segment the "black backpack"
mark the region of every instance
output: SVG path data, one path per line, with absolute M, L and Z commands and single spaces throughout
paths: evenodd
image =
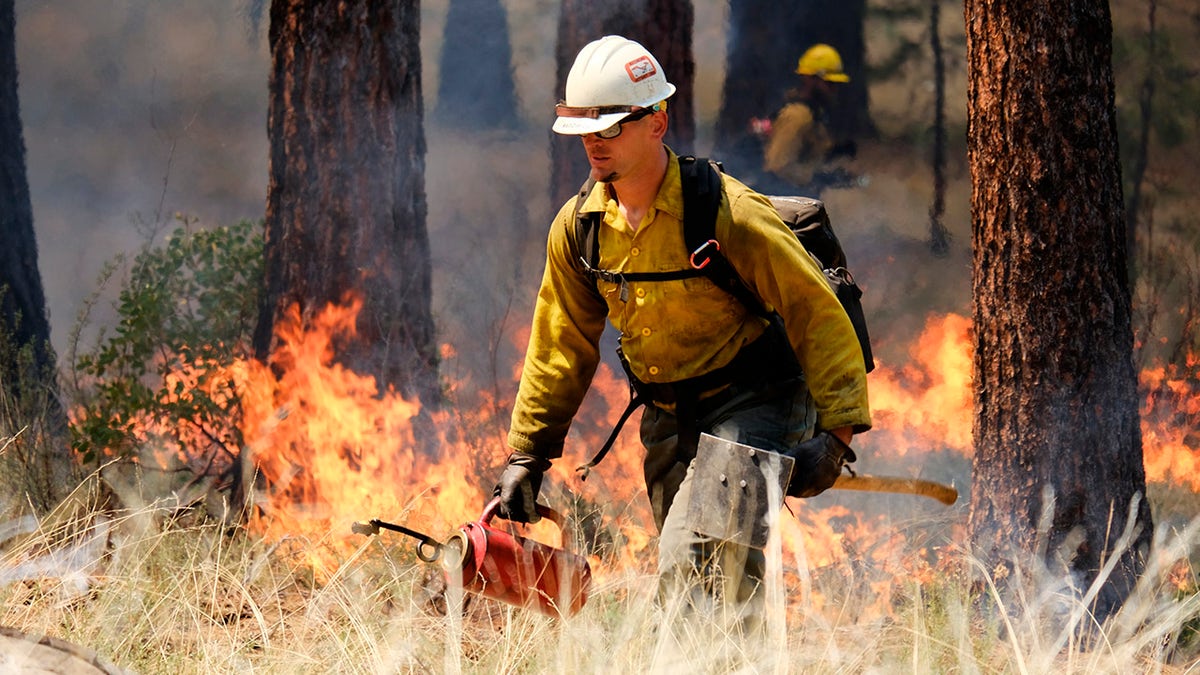
M 762 302 L 745 284 L 724 255 L 715 239 L 716 217 L 723 194 L 719 162 L 682 155 L 679 159 L 684 207 L 684 239 L 691 256 L 692 268 L 673 272 L 626 273 L 619 276 L 597 268 L 599 213 L 583 214 L 579 209 L 595 183 L 589 179 L 581 189 L 576 204 L 574 247 L 586 272 L 595 277 L 613 281 L 666 280 L 706 276 L 756 314 L 767 318 L 771 316 Z M 833 229 L 823 201 L 811 198 L 798 196 L 767 196 L 784 222 L 818 263 L 851 321 L 862 350 L 866 371 L 872 372 L 874 363 L 866 321 L 861 302 L 862 293 L 848 269 L 845 254 Z

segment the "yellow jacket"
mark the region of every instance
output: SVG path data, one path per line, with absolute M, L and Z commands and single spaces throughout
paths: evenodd
M 668 281 L 630 282 L 623 301 L 619 284 L 593 280 L 572 259 L 575 197 L 561 207 L 548 236 L 546 266 L 536 302 L 531 333 L 508 439 L 511 449 L 554 459 L 562 455 L 564 439 L 599 363 L 599 341 L 607 319 L 620 332 L 622 348 L 635 376 L 645 382 L 670 383 L 706 373 L 729 363 L 741 348 L 762 334 L 767 323 L 705 277 Z M 866 377 L 860 346 L 850 323 L 816 263 L 780 219 L 768 200 L 727 175 L 722 177 L 726 195 L 716 221 L 716 237 L 724 254 L 752 291 L 782 316 L 817 406 L 819 427 L 829 429 L 853 424 L 859 432 L 870 427 Z M 661 272 L 690 267 L 683 236 L 681 179 L 676 156 L 671 152 L 668 170 L 654 203 L 635 233 L 620 214 L 604 183 L 597 183 L 580 210 L 604 213 L 599 234 L 600 269 L 628 272 Z

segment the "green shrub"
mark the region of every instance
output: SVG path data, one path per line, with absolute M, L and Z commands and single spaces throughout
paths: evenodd
M 79 393 L 72 419 L 72 444 L 86 465 L 129 456 L 148 447 L 173 453 L 198 472 L 210 473 L 228 465 L 241 447 L 239 393 L 230 366 L 251 355 L 251 339 L 257 318 L 263 255 L 262 222 L 243 221 L 233 227 L 193 228 L 194 221 L 180 218 L 181 225 L 159 246 L 147 246 L 134 258 L 116 303 L 117 319 L 115 326 L 100 333 L 93 350 L 77 355 L 74 366 Z

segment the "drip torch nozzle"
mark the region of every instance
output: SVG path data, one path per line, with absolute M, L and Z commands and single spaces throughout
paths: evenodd
M 422 561 L 429 563 L 435 562 L 440 556 L 444 545 L 429 535 L 400 525 L 383 521 L 379 519 L 372 519 L 366 522 L 357 521 L 352 524 L 352 533 L 370 536 L 378 534 L 381 529 L 396 531 L 414 538 L 418 540 L 417 555 Z
M 380 528 L 375 520 L 367 522 L 357 521 L 352 524 L 352 533 L 369 536 L 378 534 Z

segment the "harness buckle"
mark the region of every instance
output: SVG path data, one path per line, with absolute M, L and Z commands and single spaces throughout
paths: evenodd
M 606 270 L 594 267 L 589 263 L 587 259 L 581 256 L 580 259 L 585 272 L 595 277 L 610 283 L 617 283 L 624 284 L 624 280 L 621 274 Z
M 712 255 L 704 252 L 711 246 L 718 252 L 720 251 L 720 244 L 714 239 L 710 239 L 692 252 L 689 259 L 692 267 L 698 270 L 703 268 L 712 261 Z M 702 262 L 697 263 L 697 256 L 701 255 L 703 252 L 705 256 Z

